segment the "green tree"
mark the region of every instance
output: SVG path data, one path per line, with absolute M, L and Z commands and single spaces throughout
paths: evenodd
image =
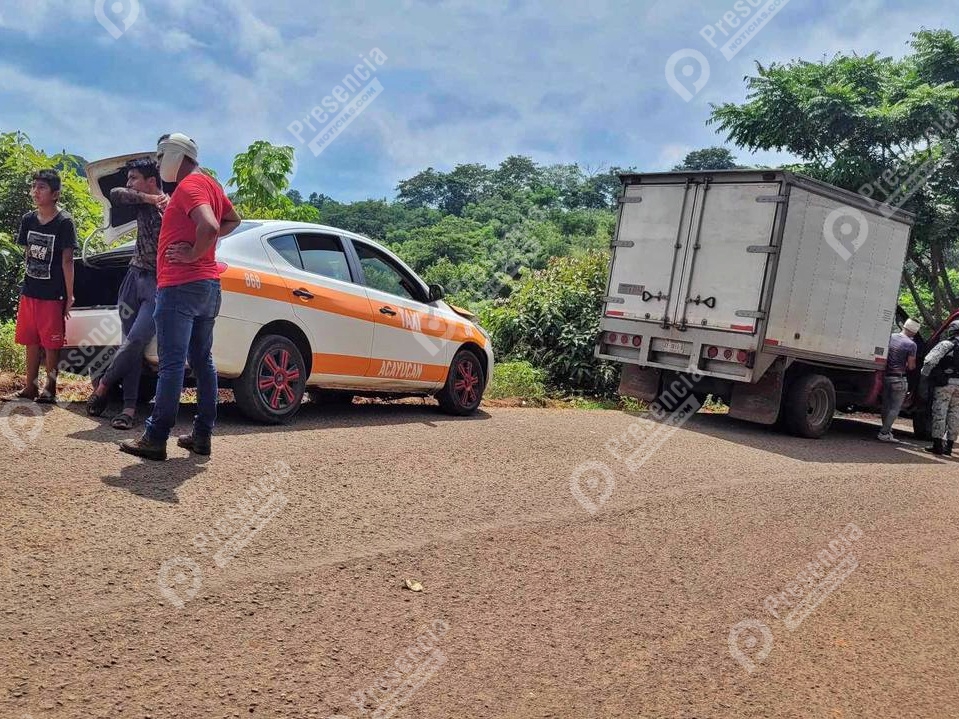
M 714 107 L 711 119 L 739 145 L 750 149 L 785 150 L 798 156 L 804 163 L 793 169 L 882 201 L 900 202 L 902 182 L 924 168 L 934 170 L 925 184 L 908 188 L 915 191 L 903 206 L 917 215 L 903 280 L 926 324 L 936 324 L 959 304 L 948 270 L 956 261 L 959 197 L 959 37 L 947 30 L 915 32 L 910 43 L 912 53 L 899 60 L 873 54 L 865 56 L 841 55 L 819 62 L 796 61 L 765 67 L 757 64 L 757 75 L 747 78 L 747 99 L 743 104 L 729 103 Z M 922 287 L 931 289 L 932 303 L 923 295 Z
M 236 155 L 233 164 L 233 173 L 226 186 L 237 188 L 232 196 L 234 201 L 254 208 L 270 208 L 281 204 L 278 200 L 289 187 L 288 175 L 292 172 L 294 163 L 294 148 L 290 146 L 276 146 L 264 140 L 257 140 L 252 143 L 245 152 Z
M 438 224 L 412 230 L 409 234 L 409 239 L 394 248 L 407 263 L 418 272 L 426 270 L 429 266 L 444 258 L 454 265 L 480 257 L 491 247 L 495 240 L 495 236 L 491 228 L 471 220 L 454 216 L 446 216 Z
M 693 170 L 691 171 L 741 169 L 731 151 L 724 147 L 715 146 L 689 152 L 685 157 L 682 163 L 673 167 L 673 171 Z

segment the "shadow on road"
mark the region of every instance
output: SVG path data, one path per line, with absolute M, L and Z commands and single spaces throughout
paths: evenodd
M 827 434 L 821 439 L 807 439 L 790 435 L 776 429 L 732 418 L 722 414 L 699 413 L 690 421 L 683 425 L 684 430 L 728 441 L 802 461 L 845 464 L 949 464 L 951 458 L 936 458 L 922 451 L 928 444 L 898 430 L 895 435 L 904 441 L 897 444 L 882 444 L 875 438 L 879 425 L 853 418 L 836 418 Z
M 340 405 L 324 405 L 305 402 L 290 424 L 276 426 L 258 423 L 244 417 L 234 402 L 218 404 L 216 436 L 221 437 L 254 434 L 277 430 L 287 432 L 294 432 L 357 427 L 368 427 L 415 423 L 434 428 L 441 423 L 462 421 L 473 422 L 489 419 L 491 415 L 481 410 L 470 416 L 462 417 L 447 415 L 441 412 L 435 404 L 379 403 Z M 99 420 L 101 424 L 94 428 L 75 432 L 69 437 L 91 441 L 114 443 L 126 438 L 139 436 L 150 407 L 138 407 L 138 424 L 131 432 L 112 430 L 109 422 L 113 409 L 112 405 Z M 178 427 L 189 432 L 189 425 L 196 410 L 196 404 L 181 403 L 178 416 Z M 66 410 L 86 417 L 83 403 L 74 403 Z
M 119 476 L 113 475 L 102 478 L 103 483 L 111 487 L 125 489 L 138 496 L 155 501 L 173 504 L 180 503 L 175 490 L 185 482 L 203 471 L 203 466 L 208 458 L 191 455 L 185 458 L 181 457 L 169 459 L 162 463 L 142 460 L 122 468 Z

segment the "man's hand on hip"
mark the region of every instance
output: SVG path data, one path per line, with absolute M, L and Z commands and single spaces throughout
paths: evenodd
M 165 253 L 166 260 L 175 264 L 190 264 L 196 261 L 196 257 L 194 253 L 195 246 L 185 242 L 177 242 L 169 246 Z

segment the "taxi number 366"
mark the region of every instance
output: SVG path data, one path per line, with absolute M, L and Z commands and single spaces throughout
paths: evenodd
M 249 272 L 244 272 L 244 279 L 246 287 L 257 289 L 261 289 L 261 279 L 257 273 Z

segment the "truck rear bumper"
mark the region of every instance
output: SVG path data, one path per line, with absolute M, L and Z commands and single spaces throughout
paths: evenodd
M 674 328 L 665 329 L 655 323 L 613 319 L 606 317 L 601 322 L 602 332 L 594 353 L 596 357 L 613 361 L 670 371 L 707 376 L 738 382 L 753 382 L 757 361 L 757 335 L 697 328 L 693 331 L 682 332 Z

